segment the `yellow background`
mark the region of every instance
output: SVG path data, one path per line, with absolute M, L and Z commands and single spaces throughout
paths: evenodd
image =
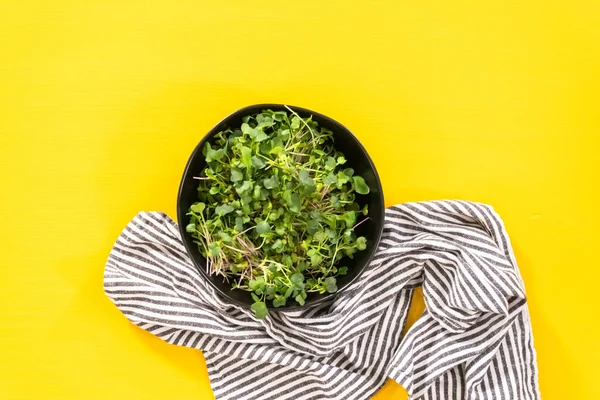
M 129 324 L 102 293 L 103 264 L 119 231 L 139 210 L 161 210 L 175 215 L 176 190 L 187 157 L 202 135 L 225 115 L 245 105 L 261 102 L 282 102 L 311 108 L 340 120 L 359 136 L 379 168 L 388 205 L 415 200 L 458 198 L 491 203 L 506 221 L 527 288 L 540 369 L 540 385 L 544 399 L 599 399 L 598 271 L 600 84 L 600 1 L 259 1 L 3 1 L 0 6 L 0 399 L 208 399 L 212 397 L 201 353 L 167 345 Z M 406 399 L 401 386 L 389 382 L 376 399 Z

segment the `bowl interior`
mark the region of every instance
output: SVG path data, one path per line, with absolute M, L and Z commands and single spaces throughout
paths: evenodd
M 362 206 L 368 204 L 369 220 L 356 227 L 357 235 L 367 237 L 367 249 L 354 254 L 354 259 L 344 258 L 339 265 L 348 266 L 348 274 L 337 278 L 338 294 L 361 274 L 372 258 L 380 240 L 383 229 L 384 217 L 384 201 L 380 181 L 374 165 L 363 146 L 349 130 L 334 120 L 321 114 L 300 107 L 288 106 L 303 118 L 311 116 L 322 126 L 333 131 L 335 148 L 345 155 L 347 162 L 344 166 L 353 168 L 355 172 L 363 177 L 370 188 L 369 195 L 356 195 L 356 201 Z M 243 108 L 229 115 L 207 133 L 195 149 L 189 159 L 183 175 L 179 190 L 177 205 L 177 215 L 182 239 L 189 255 L 202 274 L 215 289 L 224 297 L 239 305 L 250 306 L 253 302 L 249 292 L 231 289 L 230 284 L 223 281 L 222 277 L 206 274 L 206 260 L 201 254 L 190 234 L 185 231 L 189 218 L 186 214 L 192 204 L 198 200 L 197 193 L 198 181 L 192 178 L 200 175 L 206 164 L 202 151 L 206 141 L 211 141 L 215 134 L 229 127 L 240 127 L 244 116 L 268 109 L 275 111 L 287 111 L 283 104 L 259 104 Z M 304 307 L 320 303 L 334 296 L 336 294 L 318 294 L 310 293 L 307 298 Z M 279 308 L 270 307 L 270 311 L 299 309 L 300 305 L 290 305 Z

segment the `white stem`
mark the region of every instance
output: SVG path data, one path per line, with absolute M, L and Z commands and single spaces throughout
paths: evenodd
M 283 106 L 286 108 L 292 113 L 299 118 L 302 123 L 306 126 L 311 134 L 311 136 L 314 142 L 315 138 L 314 133 L 308 124 L 294 111 L 289 107 L 286 105 Z

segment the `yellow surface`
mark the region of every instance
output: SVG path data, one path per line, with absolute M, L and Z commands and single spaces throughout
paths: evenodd
M 450 198 L 469 199 L 493 204 L 504 218 L 512 238 L 528 291 L 544 399 L 599 399 L 598 291 L 599 194 L 600 3 L 596 1 L 299 1 L 2 1 L 0 14 L 0 399 L 208 399 L 212 397 L 201 353 L 167 345 L 129 324 L 102 294 L 103 265 L 115 237 L 138 210 L 163 210 L 174 216 L 176 191 L 186 158 L 203 134 L 224 115 L 250 103 L 283 102 L 315 109 L 343 122 L 360 137 L 379 167 L 388 205 L 405 201 Z M 390 382 L 375 399 L 406 399 L 404 390 Z

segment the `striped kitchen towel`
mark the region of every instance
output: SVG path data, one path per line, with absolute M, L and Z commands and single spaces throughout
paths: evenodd
M 361 277 L 331 302 L 301 311 L 270 313 L 265 320 L 256 320 L 250 310 L 228 304 L 204 281 L 186 253 L 175 222 L 163 213 L 141 212 L 127 225 L 117 240 L 106 263 L 104 285 L 106 294 L 130 321 L 169 343 L 202 350 L 206 359 L 212 389 L 217 400 L 301 399 L 354 400 L 370 398 L 390 377 L 404 386 L 412 399 L 427 400 L 498 399 L 536 400 L 540 398 L 537 380 L 537 365 L 523 283 L 503 223 L 491 207 L 482 204 L 460 201 L 435 201 L 403 204 L 388 209 L 382 241 L 373 261 Z M 427 309 L 406 334 L 402 335 L 413 291 L 421 285 Z

